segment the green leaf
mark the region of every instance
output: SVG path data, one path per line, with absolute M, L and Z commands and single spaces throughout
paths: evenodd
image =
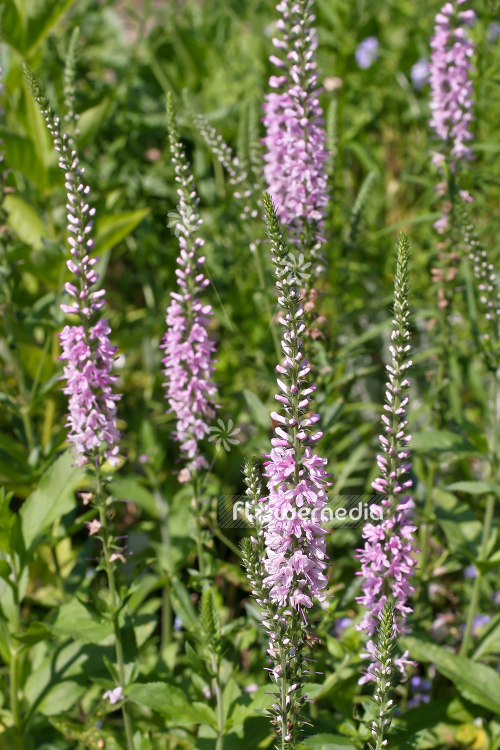
M 82 602 L 75 598 L 58 608 L 55 613 L 51 621 L 47 625 L 54 634 L 64 637 L 70 637 L 82 642 L 98 644 L 102 642 L 113 634 L 114 630 L 112 621 L 100 615 L 100 617 L 89 611 Z
M 20 0 L 4 0 L 5 10 L 2 22 L 2 36 L 5 41 L 12 46 L 23 56 L 28 56 L 52 30 L 60 18 L 72 4 L 76 0 Z
M 20 171 L 41 189 L 44 190 L 50 187 L 50 179 L 44 164 L 39 158 L 36 152 L 34 143 L 30 138 L 11 131 L 4 127 L 0 126 L 0 137 L 4 144 L 5 156 L 5 162 L 8 167 Z
M 496 713 L 500 713 L 500 675 L 494 669 L 466 658 L 456 655 L 433 643 L 410 637 L 402 640 L 402 647 L 409 650 L 410 656 L 420 662 L 433 663 L 442 674 L 453 682 L 460 693 L 464 698 L 472 702 Z
M 399 748 L 399 750 L 415 750 L 421 746 L 421 744 L 427 737 L 430 733 L 428 729 L 422 729 L 417 732 L 409 737 Z
M 201 622 L 205 636 L 209 643 L 214 649 L 219 646 L 221 638 L 221 622 L 214 595 L 210 588 L 206 588 L 203 592 L 202 596 L 200 609 L 201 613 Z
M 146 208 L 129 212 L 104 215 L 99 218 L 96 223 L 95 250 L 96 255 L 101 256 L 107 251 L 113 248 L 132 232 L 148 214 L 150 209 Z
M 500 566 L 500 550 L 498 550 L 486 560 L 476 560 L 474 563 L 481 573 L 484 575 L 497 568 Z
M 459 481 L 447 486 L 447 490 L 454 492 L 462 492 L 473 495 L 481 495 L 494 494 L 498 497 L 500 497 L 500 486 L 492 483 L 481 481 Z
M 65 712 L 71 709 L 84 694 L 88 690 L 87 686 L 83 685 L 71 680 L 67 680 L 56 683 L 43 698 L 37 707 L 37 711 L 47 716 L 54 716 Z
M 98 104 L 86 110 L 81 113 L 78 122 L 78 132 L 77 144 L 80 149 L 91 141 L 95 136 L 106 116 L 110 102 L 110 98 L 106 97 Z
M 239 695 L 229 715 L 226 725 L 226 729 L 243 724 L 247 719 L 263 713 L 264 709 L 270 708 L 274 700 L 268 686 L 261 686 L 255 693 Z
M 186 641 L 185 649 L 187 657 L 192 666 L 197 672 L 202 673 L 206 672 L 205 665 L 205 661 L 197 653 L 192 647 L 188 641 Z
M 478 449 L 464 437 L 456 433 L 446 430 L 429 430 L 416 433 L 412 438 L 410 446 L 413 451 L 426 454 L 443 452 L 460 453 L 479 453 Z
M 37 250 L 33 250 L 30 255 L 25 264 L 26 269 L 30 272 L 46 285 L 56 289 L 59 287 L 62 267 L 65 257 L 61 247 L 57 244 L 43 239 L 41 248 Z
M 82 471 L 73 466 L 74 456 L 68 451 L 57 458 L 43 475 L 36 490 L 27 499 L 20 510 L 22 532 L 27 557 L 33 552 L 38 540 L 55 519 L 71 511 L 75 505 L 75 488 Z
M 70 740 L 79 742 L 78 747 L 84 747 L 88 750 L 99 750 L 104 747 L 107 750 L 122 750 L 123 746 L 116 739 L 111 732 L 113 732 L 101 726 L 100 722 L 95 722 L 95 716 L 89 715 L 85 724 L 68 720 L 66 717 L 50 717 L 49 722 L 53 726 L 62 734 L 66 741 Z M 150 750 L 151 746 L 144 743 L 140 745 L 140 750 Z
M 15 638 L 26 646 L 30 647 L 39 642 L 50 639 L 53 635 L 52 630 L 42 622 L 35 622 L 37 621 L 31 623 L 27 629 L 22 633 L 15 635 Z
M 320 734 L 315 736 L 306 738 L 298 747 L 310 750 L 357 750 L 357 746 L 349 738 L 338 735 L 328 734 Z
M 12 536 L 14 525 L 18 519 L 16 515 L 10 508 L 10 501 L 12 497 L 12 493 L 7 493 L 4 486 L 0 490 L 0 549 L 6 552 L 10 551 L 12 548 Z M 10 565 L 8 575 L 10 575 Z M 3 574 L 0 577 L 5 578 Z M 4 559 L 3 563 L 7 563 Z
M 196 633 L 199 627 L 196 611 L 190 598 L 188 590 L 185 586 L 179 579 L 175 578 L 172 582 L 172 586 L 170 592 L 173 607 L 176 615 L 179 616 L 184 627 L 188 630 Z
M 124 478 L 120 478 L 114 481 L 110 485 L 110 492 L 119 500 L 129 501 L 135 504 L 139 508 L 145 511 L 153 518 L 158 518 L 158 511 L 156 502 L 153 494 L 145 487 L 136 480 L 128 477 Z
M 476 518 L 472 509 L 455 495 L 436 488 L 434 492 L 436 518 L 439 525 L 445 533 L 449 549 L 456 555 L 464 555 L 471 563 L 478 558 L 479 554 L 481 535 L 481 523 Z
M 5 559 L 0 559 L 0 578 L 1 578 L 11 584 L 11 580 L 12 570 L 10 564 Z
M 243 393 L 248 409 L 253 420 L 255 422 L 266 431 L 270 430 L 271 422 L 270 411 L 259 398 L 256 394 L 244 388 Z
M 491 653 L 500 653 L 500 612 L 482 629 L 482 634 L 476 650 L 473 655 L 473 659 L 476 661 Z
M 42 238 L 47 237 L 47 231 L 44 223 L 38 215 L 33 207 L 16 194 L 11 194 L 4 197 L 3 206 L 6 210 L 8 215 L 7 223 L 16 233 L 23 242 L 35 249 L 42 248 Z
M 188 726 L 198 724 L 207 724 L 217 729 L 217 719 L 212 709 L 204 703 L 190 703 L 183 690 L 176 685 L 164 682 L 154 682 L 144 684 L 133 684 L 127 691 L 127 695 L 130 700 L 140 705 L 145 706 L 161 714 L 164 718 L 178 726 Z

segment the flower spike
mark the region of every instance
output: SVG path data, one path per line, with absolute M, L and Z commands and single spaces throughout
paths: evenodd
M 406 623 L 408 614 L 412 611 L 408 601 L 414 592 L 411 580 L 416 564 L 413 534 L 416 528 L 409 520 L 408 511 L 412 508 L 413 502 L 408 492 L 413 484 L 407 473 L 411 467 L 409 444 L 411 437 L 406 434 L 407 421 L 406 414 L 409 399 L 407 393 L 411 383 L 406 374 L 412 363 L 409 358 L 410 344 L 408 290 L 408 266 L 410 254 L 408 239 L 402 232 L 399 238 L 397 253 L 397 263 L 394 284 L 394 314 L 390 350 L 392 363 L 386 366 L 388 378 L 382 425 L 384 434 L 379 435 L 383 453 L 376 457 L 381 476 L 372 483 L 372 488 L 385 497 L 379 504 L 384 518 L 376 524 L 366 524 L 363 530 L 364 548 L 357 551 L 357 555 L 361 561 L 362 596 L 356 598 L 365 608 L 363 619 L 357 627 L 370 637 L 374 634 L 381 620 L 386 603 L 391 596 L 394 604 L 394 634 L 407 633 L 409 629 Z M 373 642 L 369 641 L 367 645 L 368 654 L 373 662 L 359 682 L 374 680 L 377 661 L 374 657 Z M 406 653 L 397 664 L 405 674 Z

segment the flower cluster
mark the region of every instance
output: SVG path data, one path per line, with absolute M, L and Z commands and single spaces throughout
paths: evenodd
M 385 409 L 382 419 L 385 435 L 379 436 L 383 454 L 376 457 L 381 475 L 372 484 L 373 489 L 385 496 L 380 505 L 391 511 L 380 524 L 366 524 L 363 530 L 365 545 L 357 554 L 361 561 L 362 596 L 356 598 L 365 608 L 363 619 L 357 627 L 369 636 L 373 635 L 379 625 L 384 608 L 389 596 L 394 602 L 394 633 L 407 633 L 406 620 L 411 610 L 407 601 L 414 591 L 411 578 L 416 562 L 414 554 L 413 535 L 415 528 L 407 518 L 407 512 L 413 505 L 408 491 L 413 482 L 406 475 L 411 466 L 409 462 L 410 452 L 408 446 L 411 436 L 404 434 L 407 425 L 406 412 L 408 401 L 407 390 L 410 385 L 406 372 L 412 364 L 407 355 L 410 349 L 408 323 L 410 311 L 408 301 L 408 271 L 409 249 L 407 237 L 402 234 L 399 238 L 394 297 L 394 315 L 390 349 L 392 361 L 386 368 L 388 375 Z M 373 662 L 362 682 L 375 679 L 374 674 L 373 643 L 369 641 L 367 651 Z M 404 674 L 405 657 L 398 664 Z
M 282 0 L 276 8 L 282 15 L 276 25 L 282 33 L 282 39 L 274 38 L 273 44 L 285 59 L 272 55 L 269 60 L 278 68 L 279 75 L 272 75 L 269 82 L 275 91 L 266 97 L 264 122 L 266 129 L 264 143 L 266 148 L 264 174 L 271 195 L 276 203 L 276 208 L 280 221 L 300 235 L 311 256 L 319 262 L 314 270 L 316 275 L 322 270 L 320 252 L 323 236 L 325 208 L 328 202 L 326 166 L 328 158 L 322 110 L 319 102 L 318 75 L 315 53 L 317 46 L 316 30 L 312 25 L 315 18 L 311 11 L 313 0 Z
M 435 32 L 431 42 L 432 51 L 430 65 L 431 103 L 432 116 L 430 122 L 438 137 L 451 147 L 451 155 L 459 160 L 472 160 L 472 149 L 468 144 L 473 137 L 469 129 L 473 116 L 472 90 L 473 86 L 469 74 L 472 68 L 471 59 L 475 51 L 474 44 L 467 34 L 464 25 L 474 23 L 475 13 L 472 9 L 464 10 L 458 9 L 466 0 L 455 0 L 455 2 L 447 2 L 436 16 Z M 438 153 L 433 160 L 437 163 L 444 157 Z
M 483 314 L 484 321 L 480 322 L 479 328 L 481 332 L 481 348 L 489 366 L 495 369 L 498 367 L 498 358 L 500 354 L 498 350 L 498 321 L 500 317 L 500 292 L 497 274 L 494 264 L 491 263 L 486 249 L 480 240 L 470 218 L 467 209 L 463 205 L 461 216 L 461 228 L 462 240 L 472 265 L 479 299 Z
M 117 378 L 111 371 L 116 349 L 109 342 L 110 328 L 105 318 L 98 319 L 98 314 L 105 303 L 105 289 L 97 289 L 98 274 L 94 268 L 98 261 L 96 256 L 91 257 L 94 243 L 91 237 L 95 209 L 90 207 L 88 200 L 90 189 L 84 182 L 84 169 L 80 164 L 72 137 L 62 130 L 61 121 L 53 112 L 48 101 L 30 71 L 25 69 L 26 76 L 36 102 L 46 122 L 59 158 L 59 166 L 64 173 L 67 196 L 67 217 L 71 258 L 66 263 L 74 277 L 73 282 L 66 282 L 65 289 L 73 302 L 61 304 L 62 312 L 80 317 L 81 325 L 67 325 L 59 335 L 62 348 L 60 359 L 66 362 L 62 378 L 67 381 L 63 392 L 69 397 L 68 419 L 66 424 L 70 429 L 68 437 L 76 449 L 78 466 L 97 459 L 99 449 L 104 445 L 104 455 L 112 465 L 117 465 L 120 434 L 117 428 L 117 401 L 122 397 L 112 391 Z
M 390 728 L 392 721 L 392 713 L 396 707 L 394 701 L 389 699 L 392 686 L 392 679 L 394 671 L 394 661 L 392 653 L 394 647 L 393 632 L 394 611 L 391 602 L 387 600 L 382 611 L 378 631 L 378 642 L 374 649 L 375 664 L 374 677 L 376 684 L 374 695 L 374 700 L 377 706 L 375 718 L 371 723 L 371 735 L 375 746 L 369 745 L 370 750 L 379 750 L 387 745 L 388 740 L 384 738 Z
M 2 139 L 0 139 L 0 202 L 3 200 L 5 184 L 6 174 L 8 174 L 3 171 L 2 167 L 4 159 L 4 151 L 3 149 L 4 143 Z M 0 97 L 2 97 L 5 87 L 3 80 L 3 70 L 0 65 Z M 5 112 L 4 108 L 0 104 L 0 116 L 2 119 Z
M 287 246 L 283 238 L 272 200 L 265 194 L 264 203 L 279 296 L 278 302 L 283 312 L 280 322 L 285 330 L 281 343 L 284 356 L 283 364 L 277 365 L 279 393 L 275 396 L 285 414 L 274 412 L 271 415 L 276 424 L 271 453 L 265 465 L 268 491 L 265 531 L 266 557 L 264 564 L 267 576 L 264 582 L 270 591 L 270 599 L 282 605 L 287 605 L 299 610 L 313 606 L 313 599 L 324 600 L 326 557 L 325 531 L 315 519 L 326 505 L 326 460 L 313 452 L 311 445 L 322 436 L 321 432 L 311 433 L 311 428 L 319 421 L 319 414 L 309 414 L 310 397 L 316 385 L 308 386 L 306 379 L 310 369 L 307 358 L 303 355 L 301 337 L 305 329 L 303 320 L 304 310 L 300 300 L 300 293 L 289 262 Z M 307 518 L 301 518 L 300 509 L 308 506 L 311 511 Z M 290 512 L 293 518 L 286 518 Z
M 302 306 L 295 276 L 273 202 L 268 194 L 264 194 L 264 206 L 279 294 L 278 302 L 284 315 L 279 320 L 285 329 L 281 344 L 284 355 L 283 364 L 278 365 L 280 394 L 275 395 L 286 415 L 272 411 L 271 417 L 277 424 L 265 473 L 269 496 L 260 500 L 264 507 L 264 514 L 254 513 L 257 535 L 243 544 L 243 562 L 263 616 L 262 623 L 269 637 L 270 676 L 276 688 L 269 714 L 283 750 L 295 748 L 302 731 L 301 710 L 307 699 L 303 691 L 309 649 L 318 639 L 309 629 L 305 611 L 313 606 L 313 600 L 324 601 L 326 557 L 325 531 L 315 519 L 326 505 L 326 460 L 313 453 L 310 444 L 321 437 L 320 431 L 312 434 L 310 429 L 319 419 L 319 414 L 308 415 L 310 396 L 316 386 L 308 387 L 305 379 L 310 369 L 302 351 L 301 337 L 305 329 Z M 245 480 L 251 507 L 256 508 L 261 489 L 254 462 L 245 467 Z M 307 516 L 300 511 L 308 509 Z
M 229 176 L 229 183 L 233 186 L 235 199 L 243 204 L 240 216 L 242 220 L 254 219 L 258 217 L 257 196 L 261 192 L 260 174 L 257 174 L 252 158 L 249 165 L 241 161 L 233 152 L 231 148 L 224 140 L 222 136 L 208 121 L 205 116 L 198 112 L 186 96 L 185 101 L 194 123 L 210 150 L 227 172 Z
M 249 520 L 255 527 L 255 535 L 244 540 L 242 546 L 243 563 L 257 603 L 261 609 L 262 616 L 261 625 L 265 628 L 269 641 L 268 654 L 271 666 L 266 669 L 277 690 L 273 695 L 275 700 L 268 712 L 277 735 L 281 740 L 282 748 L 292 748 L 301 731 L 300 711 L 306 700 L 303 690 L 304 677 L 309 673 L 306 664 L 309 660 L 306 656 L 311 635 L 307 630 L 307 624 L 297 611 L 288 610 L 269 598 L 269 592 L 265 585 L 265 572 L 263 562 L 265 553 L 263 519 L 258 507 L 261 501 L 261 485 L 256 463 L 251 460 L 245 466 L 244 477 L 251 510 Z
M 179 441 L 182 457 L 188 460 L 186 482 L 190 479 L 189 471 L 196 471 L 208 465 L 200 450 L 200 442 L 209 432 L 209 425 L 215 414 L 214 398 L 218 392 L 211 378 L 214 367 L 212 356 L 215 350 L 215 344 L 210 338 L 207 330 L 212 314 L 212 306 L 203 304 L 199 298 L 201 293 L 210 283 L 202 271 L 205 258 L 198 254 L 205 240 L 193 237 L 202 222 L 196 210 L 198 201 L 193 179 L 175 128 L 175 119 L 172 102 L 169 96 L 167 104 L 170 149 L 179 199 L 178 211 L 179 217 L 176 227 L 179 237 L 180 252 L 178 258 L 176 272 L 178 291 L 171 293 L 172 300 L 167 309 L 167 330 L 163 340 L 166 396 L 170 411 L 176 415 L 176 427 L 172 437 Z

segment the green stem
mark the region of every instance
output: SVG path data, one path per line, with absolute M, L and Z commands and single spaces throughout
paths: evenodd
M 242 555 L 241 549 L 234 544 L 218 527 L 213 527 L 213 533 L 240 559 Z
M 162 572 L 166 573 L 169 580 L 165 586 L 162 593 L 162 630 L 161 641 L 162 651 L 172 640 L 172 609 L 170 595 L 170 572 L 168 569 L 168 551 L 170 547 L 170 538 L 168 526 L 168 503 L 161 495 L 158 483 L 155 478 L 151 477 L 152 472 L 147 472 L 155 485 L 155 490 L 154 495 L 160 524 L 160 528 L 162 548 L 161 562 Z
M 280 361 L 282 356 L 280 344 L 275 325 L 271 306 L 269 300 L 262 263 L 259 251 L 259 242 L 254 242 L 255 249 L 254 252 L 255 261 L 261 290 L 263 295 L 266 313 L 270 320 L 271 333 L 273 340 L 278 361 Z
M 219 670 L 215 655 L 212 655 L 212 667 L 215 673 L 214 683 L 217 708 L 217 714 L 218 734 L 216 744 L 216 750 L 223 750 L 224 734 L 225 734 L 224 727 L 225 723 L 224 718 L 224 713 L 221 688 L 220 689 Z
M 201 523 L 200 502 L 198 494 L 198 487 L 196 477 L 192 483 L 193 487 L 195 504 L 196 535 L 196 541 L 198 562 L 198 566 L 201 576 L 205 576 L 206 573 L 205 568 L 202 537 Z
M 21 407 L 20 412 L 21 417 L 27 441 L 29 452 L 31 453 L 35 446 L 33 430 L 31 419 L 29 413 L 29 406 L 27 403 Z
M 169 583 L 163 588 L 162 599 L 162 650 L 172 642 L 172 610 Z
M 427 482 L 426 500 L 424 507 L 422 529 L 421 527 L 420 544 L 421 555 L 420 562 L 420 578 L 424 581 L 426 572 L 428 551 L 428 540 L 430 524 L 429 520 L 432 512 L 432 499 L 436 466 L 435 460 L 431 459 L 429 463 Z
M 120 685 L 123 691 L 126 686 L 125 664 L 121 632 L 119 622 L 119 615 L 118 598 L 117 594 L 113 568 L 110 559 L 110 535 L 109 531 L 105 504 L 102 495 L 100 471 L 97 468 L 96 475 L 96 501 L 98 505 L 102 532 L 104 560 L 110 594 L 113 623 L 115 635 L 115 649 Z M 123 703 L 122 711 L 128 750 L 134 750 L 133 733 L 131 718 L 129 714 L 126 702 Z
M 10 646 L 9 682 L 10 702 L 10 707 L 14 726 L 16 734 L 16 745 L 22 750 L 24 750 L 24 734 L 19 699 L 19 664 L 18 660 L 19 652 L 19 646 L 14 643 L 12 637 L 9 638 Z M 13 561 L 13 576 L 14 580 L 13 593 L 14 598 L 11 622 L 11 635 L 19 633 L 20 627 L 20 609 L 17 572 Z
M 285 739 L 288 733 L 288 709 L 286 701 L 287 697 L 286 660 L 286 652 L 281 643 L 280 646 L 281 684 L 281 693 L 280 697 L 281 703 L 281 715 L 282 719 L 281 734 L 281 744 L 282 750 L 287 750 L 287 746 L 292 747 Z
M 10 694 L 11 710 L 15 729 L 21 740 L 23 736 L 23 728 L 18 695 L 19 690 L 18 681 L 18 651 L 17 647 L 12 646 L 10 663 L 9 667 L 10 689 Z M 23 742 L 21 746 L 25 746 Z
M 443 418 L 441 404 L 441 393 L 445 377 L 448 353 L 448 346 L 449 330 L 447 310 L 446 306 L 441 308 L 440 323 L 440 353 L 438 357 L 438 366 L 434 390 L 435 405 L 432 411 L 432 426 L 436 429 L 442 427 Z M 429 463 L 427 482 L 427 488 L 420 539 L 420 555 L 419 576 L 421 581 L 425 580 L 428 554 L 428 541 L 430 526 L 430 521 L 433 505 L 433 490 L 437 465 L 435 459 L 431 459 Z M 451 194 L 451 188 L 449 184 L 448 189 Z
M 467 656 L 472 635 L 473 624 L 476 614 L 479 602 L 481 585 L 483 576 L 482 571 L 478 570 L 474 581 L 466 622 L 466 626 L 459 654 L 462 656 Z M 493 376 L 492 385 L 492 431 L 491 454 L 491 479 L 496 484 L 497 472 L 497 430 L 498 426 L 497 403 L 497 394 L 498 388 L 496 371 Z M 494 515 L 495 505 L 495 496 L 491 494 L 487 497 L 483 523 L 481 542 L 479 557 L 479 562 L 486 561 L 488 550 L 488 543 L 490 538 Z

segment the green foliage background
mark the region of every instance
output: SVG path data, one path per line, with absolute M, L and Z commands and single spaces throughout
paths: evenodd
M 123 464 L 113 481 L 115 525 L 126 538 L 128 558 L 121 577 L 131 593 L 123 610 L 123 627 L 128 636 L 130 693 L 138 733 L 137 748 L 214 748 L 214 698 L 207 698 L 206 640 L 197 614 L 202 582 L 192 568 L 195 557 L 189 493 L 177 483 L 177 446 L 168 438 L 172 423 L 163 400 L 160 345 L 174 273 L 178 242 L 167 225 L 177 200 L 168 153 L 164 100 L 169 90 L 175 98 L 180 129 L 199 190 L 214 319 L 221 418 L 240 427 L 240 442 L 228 452 L 206 445 L 215 462 L 207 489 L 206 541 L 220 633 L 226 726 L 224 749 L 266 747 L 272 741 L 261 709 L 267 704 L 264 642 L 236 552 L 240 531 L 216 537 L 216 497 L 243 492 L 241 470 L 245 457 L 269 450 L 276 357 L 271 331 L 274 294 L 269 266 L 262 252 L 265 288 L 249 241 L 263 235 L 261 223 L 245 226 L 226 176 L 195 130 L 182 101 L 183 89 L 235 150 L 247 117 L 258 120 L 267 85 L 275 9 L 268 0 L 148 1 L 2 0 L 3 121 L 0 130 L 8 171 L 1 239 L 2 383 L 0 425 L 0 478 L 6 493 L 0 501 L 0 655 L 4 663 L 0 683 L 5 690 L 0 719 L 9 726 L 9 670 L 15 597 L 3 564 L 12 554 L 19 558 L 21 619 L 17 624 L 26 748 L 121 748 L 120 717 L 101 701 L 102 692 L 113 686 L 113 650 L 100 571 L 95 571 L 97 548 L 83 524 L 91 515 L 74 491 L 85 489 L 85 479 L 74 475 L 65 447 L 65 398 L 60 392 L 57 331 L 64 325 L 58 306 L 66 275 L 64 188 L 48 135 L 22 78 L 22 62 L 29 62 L 56 105 L 62 101 L 64 59 L 72 28 L 81 27 L 77 69 L 78 142 L 97 212 L 96 248 L 118 360 Z M 480 612 L 493 617 L 476 635 L 470 659 L 455 655 L 473 582 L 463 574 L 478 559 L 485 488 L 479 486 L 488 448 L 491 408 L 487 393 L 488 375 L 476 353 L 472 325 L 477 318 L 470 271 L 462 263 L 456 287 L 447 379 L 440 394 L 444 418 L 439 430 L 431 431 L 432 389 L 440 343 L 430 330 L 436 314 L 436 292 L 430 276 L 439 252 L 432 224 L 439 216 L 438 179 L 430 163 L 428 88 L 415 92 L 410 79 L 411 66 L 428 53 L 437 3 L 426 0 L 316 0 L 320 68 L 326 85 L 321 104 L 336 115 L 338 144 L 326 249 L 328 268 L 318 306 L 324 316 L 323 336 L 311 343 L 319 366 L 317 403 L 325 433 L 320 447 L 333 475 L 333 493 L 363 494 L 371 491 L 385 378 L 395 239 L 403 228 L 411 241 L 414 362 L 410 423 L 415 439 L 414 475 L 418 520 L 432 525 L 428 578 L 420 580 L 413 635 L 403 645 L 419 663 L 418 674 L 432 678 L 431 704 L 407 710 L 408 684 L 395 690 L 401 711 L 390 746 L 404 748 L 472 747 L 476 750 L 500 748 L 500 637 L 497 529 L 495 525 L 481 589 Z M 343 630 L 334 624 L 342 617 L 356 621 L 358 530 L 341 530 L 330 536 L 330 598 L 315 627 L 323 641 L 309 691 L 315 738 L 304 741 L 308 748 L 364 747 L 369 732 L 352 715 L 370 717 L 369 689 L 358 687 L 360 636 L 351 624 Z M 500 47 L 487 39 L 490 22 L 500 22 L 498 2 L 475 2 L 479 19 L 472 32 L 478 48 L 475 70 L 475 158 L 464 184 L 475 197 L 473 214 L 493 262 L 498 262 Z M 349 241 L 349 219 L 358 191 L 370 171 L 376 178 L 356 242 Z M 356 67 L 354 49 L 368 35 L 379 38 L 381 56 L 368 71 Z M 165 586 L 184 629 L 165 635 Z M 432 516 L 422 518 L 430 461 L 436 464 Z M 16 747 L 0 724 L 0 749 Z

